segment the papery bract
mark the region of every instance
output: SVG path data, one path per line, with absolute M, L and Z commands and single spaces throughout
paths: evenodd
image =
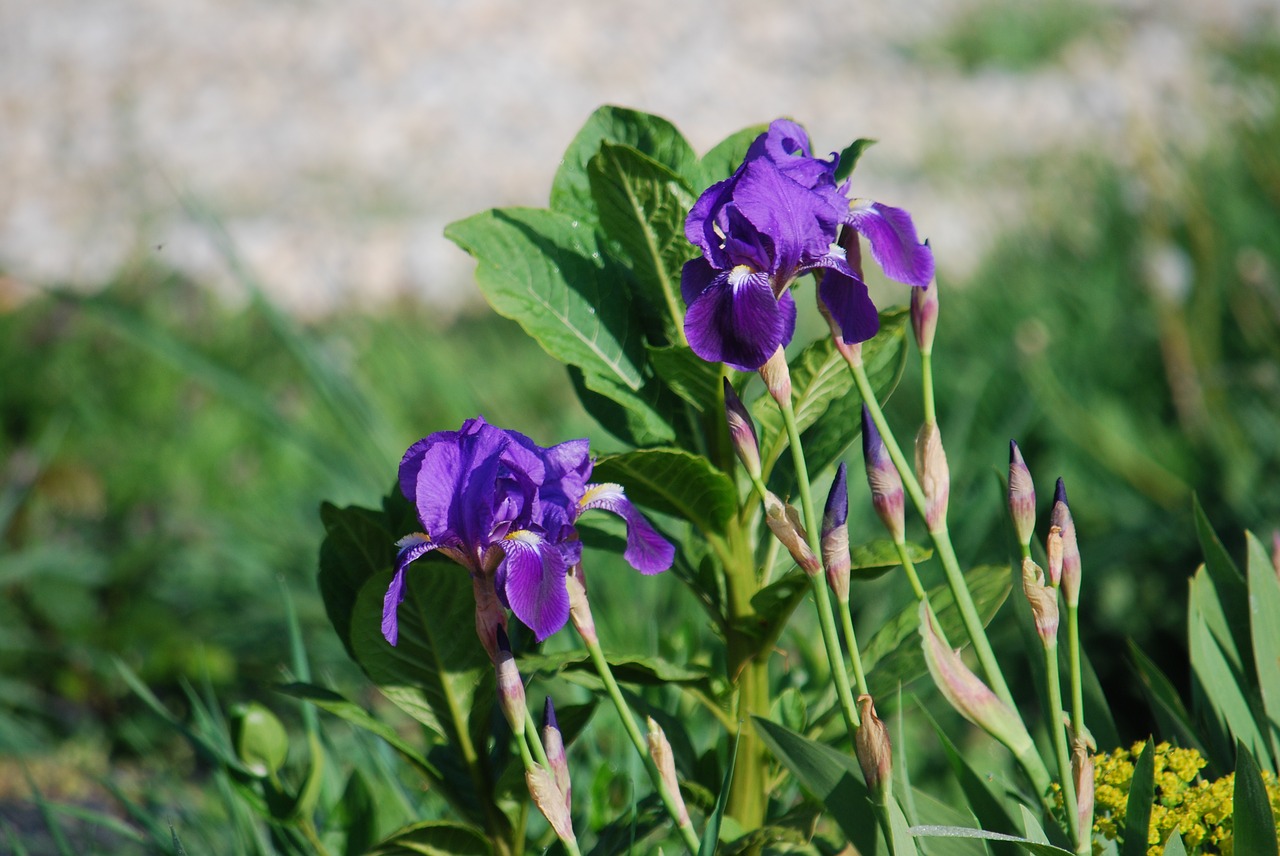
M 560 628 L 568 618 L 569 600 L 565 585 L 566 573 L 582 556 L 574 524 L 581 513 L 592 508 L 604 508 L 622 516 L 627 524 L 626 560 L 643 573 L 656 573 L 670 566 L 675 551 L 631 504 L 616 484 L 587 484 L 592 467 L 587 440 L 573 440 L 545 449 L 518 432 L 500 429 L 478 417 L 465 422 L 459 431 L 437 432 L 411 446 L 400 463 L 400 489 L 415 506 L 424 531 L 399 540 L 396 573 L 384 598 L 382 633 L 393 646 L 398 638 L 397 608 L 404 594 L 404 575 L 408 565 L 429 551 L 439 550 L 483 580 L 490 580 L 499 598 L 542 640 Z

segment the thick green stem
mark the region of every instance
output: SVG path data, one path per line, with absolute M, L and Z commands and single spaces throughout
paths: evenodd
M 756 638 L 740 629 L 740 625 L 752 622 L 755 613 L 751 601 L 760 586 L 745 528 L 737 527 L 729 535 L 730 549 L 725 565 L 726 586 L 730 618 L 726 639 L 729 676 L 738 689 L 737 710 L 738 742 L 726 813 L 746 829 L 754 829 L 763 825 L 767 806 L 766 753 L 751 720 L 753 716 L 768 717 L 770 704 L 768 677 L 768 650 L 762 651 Z

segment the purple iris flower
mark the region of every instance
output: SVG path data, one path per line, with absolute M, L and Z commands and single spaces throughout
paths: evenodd
M 500 429 L 478 417 L 465 422 L 459 431 L 437 432 L 410 446 L 399 467 L 401 492 L 416 506 L 424 531 L 399 540 L 395 575 L 384 597 L 382 633 L 393 646 L 398 638 L 397 609 L 402 599 L 406 567 L 426 553 L 437 549 L 470 571 L 473 577 L 490 578 L 497 595 L 542 640 L 563 626 L 570 612 L 564 576 L 582 557 L 574 522 L 587 510 L 599 507 L 621 515 L 627 524 L 626 560 L 641 573 L 652 574 L 667 569 L 674 559 L 674 549 L 629 502 L 618 484 L 588 484 L 592 467 L 587 440 L 573 440 L 545 449 L 518 432 Z
M 788 287 L 797 276 L 813 271 L 823 271 L 819 295 L 839 324 L 845 341 L 862 341 L 876 334 L 879 319 L 861 276 L 856 253 L 847 249 L 858 233 L 868 238 L 872 255 L 890 277 L 915 286 L 926 286 L 933 276 L 933 257 L 927 244 L 920 244 L 908 212 L 864 200 L 848 200 L 849 185 L 836 186 L 837 157 L 827 160 L 812 157 L 807 133 L 796 123 L 780 119 L 752 143 L 742 165 L 731 177 L 708 188 L 694 205 L 686 221 L 686 236 L 704 255 L 685 264 L 682 273 L 682 294 L 686 302 L 685 333 L 693 351 L 707 361 L 724 362 L 740 370 L 755 370 L 793 337 L 796 309 Z M 840 226 L 846 226 L 845 236 L 837 243 Z

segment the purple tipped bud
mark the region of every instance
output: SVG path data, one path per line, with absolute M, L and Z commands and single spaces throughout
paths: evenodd
M 847 520 L 848 515 L 847 464 L 841 462 L 830 490 L 824 512 L 821 538 L 822 560 L 826 572 L 828 583 L 840 603 L 848 603 L 851 561 L 849 551 Z
M 1019 543 L 1028 546 L 1034 534 L 1036 510 L 1036 499 L 1033 481 L 1016 441 L 1010 440 L 1010 459 L 1008 481 L 1008 505 Z
M 571 786 L 563 736 L 558 724 L 552 699 L 548 696 L 545 701 L 542 734 L 542 740 L 548 763 L 554 781 L 562 796 L 566 811 L 571 808 Z
M 934 423 L 924 423 L 917 435 L 915 449 L 915 462 L 916 470 L 925 499 L 925 513 L 926 523 L 930 532 L 939 531 L 945 524 L 950 484 L 949 469 L 938 426 Z
M 997 697 L 993 691 L 965 665 L 958 652 L 951 649 L 941 640 L 926 604 L 922 602 L 919 607 L 920 627 L 926 662 L 933 681 L 954 709 L 972 723 L 979 726 L 1017 755 L 1032 750 L 1032 741 L 1017 713 Z
M 881 436 L 872 419 L 868 408 L 864 404 L 862 410 L 862 436 L 865 467 L 874 510 L 895 542 L 901 542 L 904 537 L 904 495 L 901 477 L 889 456 Z
M 723 381 L 726 418 L 730 437 L 737 455 L 740 460 L 754 479 L 761 478 L 761 464 L 758 440 L 754 425 L 749 413 L 741 401 L 729 380 L 726 377 Z
M 1095 800 L 1095 771 L 1093 758 L 1082 739 L 1077 738 L 1073 740 L 1071 759 L 1072 777 L 1077 799 L 1077 840 L 1089 842 L 1093 823 Z
M 938 290 L 936 280 L 932 280 L 927 286 L 911 288 L 910 319 L 917 344 L 921 352 L 925 354 L 931 353 L 936 330 L 938 314 Z
M 570 568 L 565 581 L 570 603 L 570 617 L 577 632 L 587 644 L 599 642 L 587 594 L 584 572 L 580 563 Z
M 662 780 L 673 800 L 677 811 L 676 821 L 678 826 L 685 827 L 690 824 L 689 816 L 680 790 L 674 763 L 674 756 L 669 742 L 660 726 L 653 718 L 649 717 L 647 721 L 648 732 L 647 741 L 650 753 L 660 773 Z
M 768 360 L 760 367 L 759 372 L 772 398 L 782 406 L 791 400 L 792 392 L 792 387 L 790 375 L 783 348 L 780 346 Z
M 504 713 L 514 733 L 518 736 L 524 733 L 526 706 L 524 686 L 511 650 L 509 640 L 505 630 L 499 627 L 496 633 L 496 648 L 495 669 L 500 703 Z
M 1081 562 L 1074 523 L 1070 511 L 1063 479 L 1059 478 L 1056 485 L 1055 496 L 1050 521 L 1052 526 L 1056 526 L 1060 529 L 1062 541 L 1062 559 L 1061 586 L 1066 604 L 1071 608 L 1078 606 L 1081 577 Z
M 888 729 L 877 715 L 871 695 L 863 694 L 857 700 L 861 723 L 855 735 L 856 754 L 868 788 L 878 804 L 886 804 L 891 783 L 892 757 Z
M 1028 556 L 1022 562 L 1022 575 L 1023 589 L 1032 610 L 1037 633 L 1046 646 L 1056 639 L 1059 623 L 1059 615 L 1057 589 L 1046 584 L 1044 571 Z
M 788 551 L 800 567 L 810 576 L 815 576 L 822 571 L 822 565 L 807 543 L 807 536 L 797 511 L 794 507 L 783 504 L 781 500 L 771 492 L 767 492 L 765 499 L 766 522 L 773 533 Z

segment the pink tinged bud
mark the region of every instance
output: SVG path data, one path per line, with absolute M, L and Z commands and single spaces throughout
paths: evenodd
M 1029 470 L 1015 441 L 1010 440 L 1010 459 L 1008 481 L 1008 505 L 1019 543 L 1028 546 L 1034 534 L 1036 510 L 1036 499 L 1033 481 Z
M 1046 547 L 1048 571 L 1050 585 L 1056 587 L 1060 585 L 1062 573 L 1063 549 L 1063 541 L 1060 526 L 1051 526 L 1046 542 Z
M 1044 571 L 1028 556 L 1022 563 L 1022 575 L 1023 589 L 1032 611 L 1037 633 L 1046 646 L 1056 639 L 1059 623 L 1059 612 L 1056 588 L 1046 584 Z
M 571 567 L 566 576 L 566 587 L 570 602 L 570 617 L 576 630 L 586 643 L 593 644 L 599 642 L 586 590 L 585 576 L 580 563 Z
M 1055 497 L 1050 519 L 1051 525 L 1060 527 L 1062 542 L 1062 563 L 1061 586 L 1066 604 L 1071 608 L 1078 606 L 1081 577 L 1081 562 L 1074 523 L 1070 512 L 1063 480 L 1059 478 L 1056 486 Z
M 773 533 L 788 551 L 799 566 L 810 576 L 815 576 L 823 571 L 822 565 L 807 543 L 807 536 L 797 510 L 789 505 L 784 505 L 778 497 L 770 491 L 765 496 L 766 523 Z
M 726 377 L 723 381 L 726 418 L 730 437 L 738 457 L 752 477 L 758 479 L 761 475 L 761 464 L 758 439 L 752 419 L 730 382 Z
M 920 631 L 923 641 L 925 659 L 933 681 L 954 709 L 972 723 L 980 727 L 1011 750 L 1017 756 L 1032 749 L 1032 741 L 1023 724 L 1014 711 L 996 696 L 994 692 L 965 665 L 958 652 L 950 649 L 939 637 L 925 603 L 921 603 L 919 609 Z
M 472 577 L 476 614 L 476 629 L 477 635 L 494 663 L 497 659 L 498 653 L 496 642 L 498 630 L 505 632 L 507 625 L 507 613 L 499 600 L 495 590 L 493 577 L 473 573 Z
M 494 661 L 499 699 L 503 712 L 516 736 L 524 735 L 526 708 L 525 690 L 504 629 L 498 628 L 496 635 L 496 645 L 497 655 Z
M 680 790 L 675 768 L 673 752 L 663 730 L 653 718 L 649 717 L 647 721 L 648 732 L 647 741 L 650 753 L 660 773 L 663 783 L 672 797 L 677 810 L 676 824 L 682 828 L 690 824 L 689 816 Z
M 571 817 L 565 800 L 551 772 L 540 766 L 536 765 L 526 771 L 526 782 L 534 802 L 546 819 L 559 839 L 565 842 L 576 842 L 576 838 L 572 825 Z
M 549 767 L 556 785 L 562 796 L 566 811 L 571 808 L 571 786 L 563 737 L 558 725 L 552 700 L 549 696 L 545 699 L 542 734 L 542 740 Z
M 849 598 L 849 581 L 851 564 L 847 523 L 848 511 L 847 466 L 843 461 L 839 466 L 828 497 L 824 512 L 821 541 L 822 562 L 826 572 L 828 583 L 840 603 L 847 603 Z
M 862 436 L 865 467 L 874 510 L 895 543 L 904 539 L 904 494 L 902 480 L 888 453 L 882 438 L 871 417 L 869 410 L 864 403 L 862 410 Z
M 938 427 L 935 423 L 924 423 L 917 435 L 915 449 L 915 466 L 925 498 L 925 513 L 926 523 L 930 532 L 937 532 L 944 526 L 949 498 L 949 470 Z
M 862 694 L 857 699 L 861 723 L 855 735 L 856 754 L 868 788 L 878 803 L 884 803 L 890 787 L 892 763 L 890 738 L 887 727 L 877 715 L 871 695 Z
M 772 398 L 782 406 L 791 401 L 792 387 L 790 375 L 783 348 L 780 346 L 768 360 L 760 367 L 759 372 Z
M 911 289 L 910 318 L 917 345 L 921 352 L 926 354 L 931 353 L 936 330 L 938 314 L 938 290 L 936 280 L 932 280 L 926 287 L 916 287 Z
M 1082 739 L 1073 739 L 1071 762 L 1073 783 L 1077 798 L 1077 840 L 1084 841 L 1090 840 L 1093 823 L 1095 791 L 1095 769 L 1093 759 Z

